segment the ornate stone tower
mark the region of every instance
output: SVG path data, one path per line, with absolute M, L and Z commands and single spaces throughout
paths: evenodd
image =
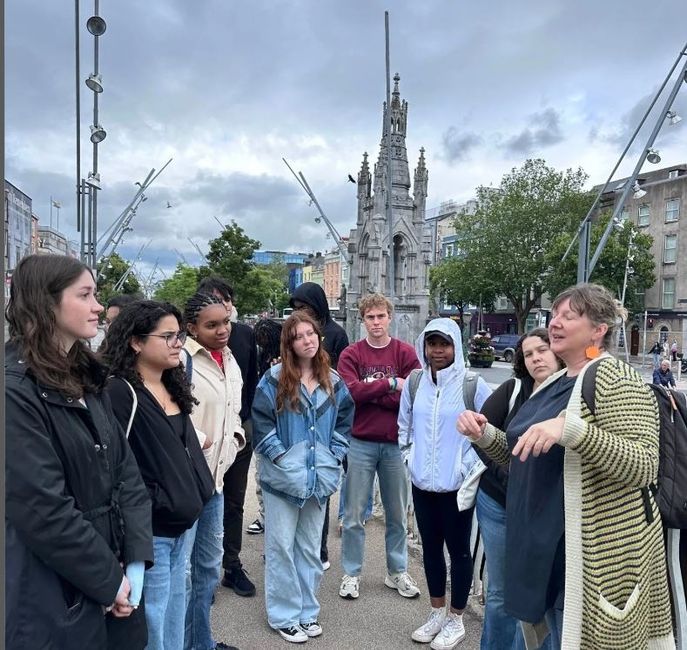
M 391 332 L 395 336 L 412 343 L 425 324 L 429 309 L 429 271 L 431 244 L 431 233 L 425 222 L 425 207 L 427 195 L 428 173 L 422 147 L 414 174 L 413 195 L 410 195 L 410 179 L 406 143 L 408 103 L 400 98 L 399 85 L 400 77 L 396 73 L 390 108 L 391 130 L 389 143 L 384 133 L 388 107 L 384 101 L 382 133 L 379 156 L 372 175 L 369 168 L 367 152 L 363 154 L 363 160 L 357 183 L 358 206 L 356 228 L 351 230 L 348 250 L 350 255 L 350 276 L 347 297 L 348 334 L 353 342 L 361 337 L 361 324 L 357 311 L 358 300 L 364 295 L 375 292 L 390 296 L 390 281 L 394 282 L 395 322 Z M 391 203 L 393 234 L 391 245 L 389 239 L 389 226 L 386 216 L 387 158 L 390 154 L 392 167 L 392 190 Z M 394 279 L 389 277 L 389 252 L 394 255 Z

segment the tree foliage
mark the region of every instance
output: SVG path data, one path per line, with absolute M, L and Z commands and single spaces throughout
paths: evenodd
M 111 298 L 116 295 L 123 294 L 141 294 L 142 290 L 141 286 L 137 278 L 133 273 L 129 274 L 120 291 L 115 291 L 114 287 L 124 275 L 131 264 L 125 260 L 117 253 L 113 253 L 107 262 L 104 266 L 102 261 L 97 264 L 97 289 L 99 301 L 104 305 Z
M 540 159 L 529 159 L 519 168 L 514 168 L 504 176 L 498 188 L 480 186 L 477 190 L 477 207 L 474 214 L 463 213 L 456 218 L 455 225 L 464 259 L 463 278 L 477 286 L 493 286 L 513 304 L 519 330 L 523 332 L 528 314 L 540 299 L 544 290 L 544 281 L 550 265 L 549 247 L 563 232 L 573 232 L 592 203 L 592 196 L 581 189 L 588 176 L 580 169 L 561 172 L 549 167 Z
M 176 268 L 174 274 L 170 277 L 165 279 L 159 284 L 154 296 L 156 300 L 168 302 L 173 304 L 183 311 L 185 305 L 188 300 L 196 291 L 199 281 L 198 269 L 189 266 L 183 263 L 179 263 Z
M 631 313 L 643 309 L 640 295 L 655 282 L 655 262 L 651 250 L 653 240 L 651 236 L 640 231 L 631 222 L 626 222 L 620 229 L 614 228 L 596 265 L 591 276 L 590 281 L 603 285 L 620 299 L 622 294 L 629 249 L 630 258 L 625 297 L 625 305 Z M 564 262 L 560 262 L 572 238 L 571 233 L 563 233 L 550 245 L 549 258 L 551 270 L 545 281 L 545 290 L 552 298 L 568 287 L 576 283 L 578 254 L 577 247 L 573 248 Z M 610 211 L 602 214 L 592 226 L 590 241 L 590 258 L 596 248 L 611 217 Z M 632 236 L 632 246 L 630 250 L 630 240 Z

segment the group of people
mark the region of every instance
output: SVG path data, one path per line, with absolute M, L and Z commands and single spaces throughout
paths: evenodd
M 376 476 L 385 513 L 386 586 L 408 599 L 420 596 L 420 589 L 408 572 L 407 515 L 411 495 L 422 544 L 431 611 L 410 636 L 436 650 L 453 648 L 466 637 L 462 618 L 472 579 L 470 539 L 474 508 L 483 535 L 489 577 L 481 648 L 674 648 L 660 516 L 650 490 L 658 469 L 658 418 L 656 400 L 636 372 L 606 352 L 620 312 L 610 293 L 597 285 L 577 285 L 555 298 L 549 328 L 533 330 L 517 343 L 513 378 L 494 390 L 464 366 L 460 328 L 448 318 L 429 321 L 413 346 L 390 336 L 393 305 L 380 293 L 364 297 L 358 306 L 366 337 L 351 345 L 320 303 L 315 285 L 304 286 L 291 302 L 295 310 L 281 327 L 278 356 L 264 361 L 260 378 L 254 332 L 235 320 L 232 290 L 221 278 L 206 278 L 181 312 L 171 304 L 139 299 L 108 315 L 109 326 L 101 349 L 94 354 L 86 341 L 95 337 L 101 312 L 91 269 L 69 257 L 27 256 L 14 270 L 7 313 L 11 337 L 6 346 L 6 597 L 7 648 L 145 648 L 166 650 L 230 648 L 213 639 L 209 614 L 218 582 L 245 596 L 256 592 L 240 563 L 243 504 L 252 452 L 257 455 L 257 476 L 264 504 L 265 595 L 268 623 L 285 641 L 300 643 L 323 633 L 317 589 L 329 560 L 326 542 L 329 502 L 345 474 L 340 597 L 352 600 L 361 597 L 367 509 Z M 586 400 L 581 383 L 594 364 L 593 407 Z M 451 595 L 447 598 L 445 546 L 450 556 Z

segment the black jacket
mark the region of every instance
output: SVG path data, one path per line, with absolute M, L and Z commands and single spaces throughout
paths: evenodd
M 511 378 L 500 385 L 487 399 L 483 405 L 481 411 L 487 418 L 490 424 L 504 431 L 521 406 L 530 398 L 535 384 L 530 376 L 521 379 L 521 387 L 511 410 L 509 412 L 509 404 L 516 382 Z M 480 488 L 489 496 L 505 508 L 508 479 L 508 467 L 500 465 L 494 461 L 477 445 L 472 446 L 487 467 L 480 480 Z
M 324 341 L 324 347 L 330 357 L 332 369 L 336 369 L 340 353 L 350 344 L 344 329 L 334 321 L 331 317 L 326 295 L 322 287 L 315 283 L 307 282 L 298 286 L 293 293 L 290 300 L 290 306 L 294 308 L 294 301 L 299 301 L 311 307 L 319 320 L 323 329 Z
M 14 649 L 37 648 L 52 650 L 107 647 L 105 620 L 101 606 L 112 605 L 124 575 L 119 562 L 144 561 L 152 565 L 151 504 L 134 458 L 114 417 L 108 399 L 105 395 L 85 394 L 86 407 L 56 390 L 39 385 L 28 370 L 15 343 L 5 345 L 6 399 L 6 647 Z
M 242 394 L 242 400 L 240 416 L 243 423 L 250 418 L 252 404 L 258 380 L 257 361 L 257 351 L 255 339 L 252 329 L 247 325 L 240 323 L 232 323 L 228 345 L 240 368 L 243 381 Z
M 201 448 L 190 417 L 185 415 L 185 433 L 183 441 L 177 434 L 168 417 L 150 392 L 144 386 L 134 386 L 138 402 L 128 441 L 139 465 L 142 477 L 152 500 L 152 521 L 153 535 L 161 537 L 177 537 L 192 526 L 199 517 L 203 507 L 214 492 L 214 482 Z M 115 377 L 107 381 L 106 392 L 110 395 L 115 416 L 124 429 L 130 418 L 133 401 L 130 389 L 123 380 Z

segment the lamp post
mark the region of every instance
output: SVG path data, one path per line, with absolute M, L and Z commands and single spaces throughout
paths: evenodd
M 630 265 L 634 258 L 633 258 L 632 254 L 634 239 L 637 233 L 634 227 L 632 227 L 630 233 L 627 252 L 625 270 L 621 298 L 621 304 L 624 309 L 625 305 L 625 302 L 627 286 L 630 273 Z M 622 322 L 622 329 L 626 361 L 629 364 L 629 353 L 626 326 L 626 319 L 623 315 Z M 620 331 L 618 335 L 620 337 Z

